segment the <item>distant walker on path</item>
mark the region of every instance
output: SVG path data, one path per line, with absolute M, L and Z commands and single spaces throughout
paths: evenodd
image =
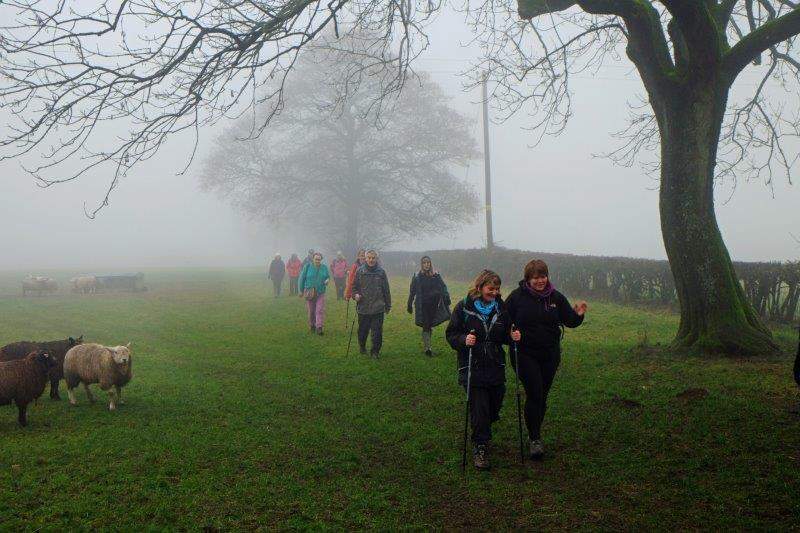
M 336 289 L 337 299 L 339 301 L 343 300 L 345 291 L 348 272 L 348 264 L 342 252 L 338 251 L 336 259 L 331 262 L 331 269 Z
M 299 276 L 303 265 L 297 254 L 292 254 L 286 265 L 286 272 L 289 277 L 289 287 L 290 295 L 295 295 L 299 294 L 298 285 Z
M 330 275 L 327 265 L 322 263 L 323 258 L 321 253 L 314 253 L 312 262 L 303 267 L 299 280 L 299 286 L 300 296 L 306 300 L 308 315 L 308 320 L 310 331 L 319 335 L 323 335 L 323 330 L 325 314 L 325 294 Z
M 433 328 L 438 325 L 450 319 L 450 297 L 447 287 L 439 273 L 434 271 L 431 259 L 427 256 L 422 256 L 420 263 L 420 271 L 412 277 L 407 306 L 408 314 L 414 313 L 416 325 L 422 328 L 422 338 L 425 354 L 429 357 L 433 355 L 431 341 Z
M 273 290 L 275 298 L 279 297 L 281 293 L 283 279 L 286 272 L 286 268 L 280 254 L 276 254 L 275 257 L 270 264 L 268 271 L 268 279 L 272 280 L 273 284 Z

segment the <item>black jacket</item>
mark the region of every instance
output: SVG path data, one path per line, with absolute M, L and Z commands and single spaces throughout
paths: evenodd
M 274 259 L 270 264 L 268 271 L 268 279 L 278 281 L 283 279 L 285 272 L 285 265 L 282 259 Z
M 468 297 L 456 304 L 446 331 L 446 337 L 450 345 L 458 354 L 459 383 L 464 386 L 467 380 L 466 371 L 468 365 L 469 349 L 466 345 L 466 337 L 472 329 L 478 340 L 472 349 L 473 356 L 471 382 L 472 386 L 495 386 L 505 383 L 505 351 L 502 345 L 510 343 L 510 323 L 502 300 L 498 298 L 498 311 L 494 311 L 485 322 L 475 308 L 474 300 Z
M 420 327 L 429 328 L 439 325 L 449 319 L 450 296 L 446 285 L 438 273 L 434 273 L 430 276 L 422 273 L 417 273 L 412 277 L 407 305 L 408 313 L 412 312 L 412 305 L 415 316 L 415 324 Z
M 371 269 L 366 263 L 357 269 L 352 286 L 352 295 L 359 294 L 361 297 L 356 306 L 357 313 L 361 315 L 372 315 L 380 313 L 389 312 L 391 308 L 391 297 L 387 274 L 378 264 Z
M 522 336 L 519 346 L 520 352 L 552 348 L 560 346 L 561 332 L 561 326 L 575 328 L 582 324 L 584 318 L 575 312 L 565 296 L 558 291 L 554 291 L 551 296 L 543 298 L 534 294 L 525 287 L 525 282 L 521 281 L 518 288 L 511 292 L 506 302 L 506 308 L 511 321 L 520 331 Z

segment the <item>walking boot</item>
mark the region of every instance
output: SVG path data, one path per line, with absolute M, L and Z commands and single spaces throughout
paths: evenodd
M 543 444 L 540 438 L 536 440 L 531 440 L 529 446 L 529 455 L 532 460 L 542 460 L 544 456 L 544 451 Z
M 316 327 L 316 332 L 319 336 L 323 336 L 324 335 L 323 328 L 321 327 L 317 328 Z
M 312 325 L 311 324 L 309 331 L 311 334 L 316 333 L 316 327 Z
M 425 355 L 428 357 L 432 357 L 433 355 L 431 350 L 430 349 L 426 349 L 425 351 Z
M 473 452 L 473 459 L 475 468 L 479 470 L 490 470 L 490 463 L 488 457 L 488 450 L 487 445 L 484 444 L 474 445 Z
M 365 346 L 360 346 L 359 349 L 361 355 L 367 355 L 367 350 Z

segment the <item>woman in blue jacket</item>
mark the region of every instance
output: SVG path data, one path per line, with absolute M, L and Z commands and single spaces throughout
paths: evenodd
M 325 314 L 325 296 L 326 288 L 330 278 L 330 273 L 328 267 L 322 263 L 323 258 L 321 253 L 314 253 L 312 261 L 304 266 L 301 272 L 298 282 L 298 289 L 301 297 L 305 299 L 307 304 L 309 328 L 312 333 L 316 332 L 319 335 L 323 335 L 323 329 Z

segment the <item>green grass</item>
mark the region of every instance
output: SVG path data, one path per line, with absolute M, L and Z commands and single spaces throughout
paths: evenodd
M 519 465 L 512 381 L 495 435 L 491 473 L 460 472 L 460 438 L 463 421 L 463 393 L 456 385 L 454 357 L 437 328 L 434 359 L 422 357 L 418 330 L 405 312 L 406 280 L 395 280 L 395 310 L 387 319 L 383 357 L 378 363 L 353 352 L 346 358 L 345 306 L 329 299 L 326 337 L 308 335 L 300 298 L 272 300 L 258 271 L 148 271 L 149 292 L 141 294 L 69 295 L 23 299 L 15 295 L 17 275 L 0 275 L 0 342 L 84 334 L 88 340 L 111 344 L 134 342 L 134 378 L 124 392 L 127 403 L 114 413 L 107 411 L 103 392 L 92 406 L 79 391 L 77 408 L 44 397 L 29 409 L 29 428 L 17 428 L 15 408 L 0 407 L 0 529 L 269 529 L 306 528 L 677 529 L 791 529 L 800 522 L 800 420 L 787 411 L 799 399 L 790 377 L 790 356 L 758 360 L 680 357 L 658 351 L 632 350 L 646 334 L 651 343 L 668 342 L 677 325 L 676 315 L 595 303 L 584 327 L 568 332 L 545 427 L 545 443 L 551 454 L 544 463 Z M 775 332 L 787 349 L 797 337 L 787 328 Z M 708 390 L 707 396 L 675 397 L 690 387 Z

